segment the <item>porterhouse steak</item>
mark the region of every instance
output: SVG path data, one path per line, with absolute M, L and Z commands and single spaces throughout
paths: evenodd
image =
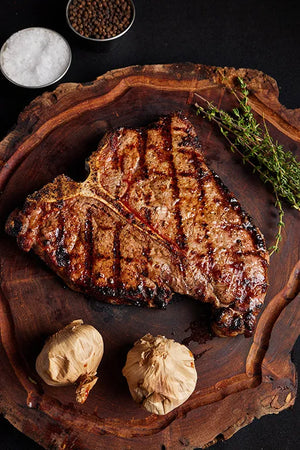
M 28 197 L 22 210 L 12 212 L 6 224 L 6 231 L 17 238 L 18 245 L 25 251 L 32 249 L 73 289 L 111 303 L 165 307 L 174 292 L 190 296 L 198 300 L 211 303 L 213 307 L 213 329 L 219 336 L 250 335 L 254 328 L 256 317 L 263 303 L 267 284 L 268 255 L 262 235 L 234 197 L 223 184 L 218 176 L 206 166 L 195 130 L 189 120 L 182 113 L 174 113 L 145 128 L 132 129 L 122 127 L 105 135 L 98 148 L 88 159 L 89 175 L 84 182 L 78 183 L 63 175 L 58 176 L 54 181 Z

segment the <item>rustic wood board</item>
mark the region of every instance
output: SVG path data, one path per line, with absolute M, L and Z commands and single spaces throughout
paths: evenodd
M 193 104 L 195 91 L 225 108 L 233 107 L 233 96 L 224 89 L 222 81 L 234 87 L 237 76 L 242 76 L 251 90 L 251 105 L 259 117 L 263 115 L 273 136 L 289 150 L 300 152 L 300 110 L 289 111 L 279 104 L 277 84 L 273 79 L 256 70 L 219 68 L 187 63 L 169 65 L 137 66 L 111 71 L 90 84 L 64 84 L 34 100 L 20 115 L 16 127 L 0 144 L 0 218 L 1 222 L 0 245 L 1 281 L 0 306 L 1 344 L 0 410 L 13 425 L 46 448 L 98 449 L 102 448 L 127 449 L 176 449 L 202 447 L 222 438 L 227 439 L 239 429 L 264 414 L 277 413 L 294 403 L 297 388 L 296 373 L 290 358 L 290 352 L 298 335 L 300 318 L 299 297 L 300 272 L 299 251 L 299 215 L 286 207 L 286 224 L 280 253 L 272 257 L 269 272 L 269 286 L 265 305 L 253 337 L 219 338 L 212 335 L 209 329 L 209 308 L 191 299 L 175 297 L 165 311 L 144 309 L 98 303 L 70 290 L 33 255 L 22 253 L 13 241 L 4 234 L 3 226 L 9 212 L 23 201 L 26 195 L 37 189 L 60 173 L 66 173 L 77 180 L 84 179 L 84 158 L 91 153 L 106 130 L 119 126 L 141 126 L 157 119 L 160 115 L 182 109 L 196 126 L 208 164 L 219 174 L 227 186 L 232 190 L 263 232 L 269 246 L 276 232 L 277 215 L 272 194 L 228 149 L 225 143 L 211 124 L 196 116 Z M 150 415 L 132 401 L 121 371 L 128 351 L 133 342 L 147 332 L 165 335 L 187 345 L 195 355 L 198 378 L 196 390 L 185 404 L 165 416 Z M 78 317 L 95 326 L 104 336 L 105 354 L 99 370 L 100 379 L 84 405 L 75 405 L 73 387 L 55 388 L 43 384 L 34 370 L 35 359 L 46 337 Z

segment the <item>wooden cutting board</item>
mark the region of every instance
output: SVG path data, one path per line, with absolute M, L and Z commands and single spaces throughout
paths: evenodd
M 175 449 L 201 447 L 229 437 L 256 417 L 281 411 L 294 403 L 297 385 L 295 368 L 290 359 L 290 352 L 298 335 L 300 318 L 299 297 L 300 272 L 299 249 L 299 214 L 286 206 L 286 221 L 280 253 L 272 256 L 269 272 L 269 285 L 266 302 L 253 337 L 219 338 L 212 335 L 209 328 L 209 308 L 191 299 L 175 296 L 165 311 L 98 303 L 70 290 L 34 255 L 23 253 L 3 231 L 4 222 L 13 208 L 23 203 L 25 196 L 50 181 L 58 174 L 64 173 L 78 180 L 85 179 L 84 160 L 94 150 L 106 130 L 119 126 L 141 126 L 157 119 L 160 115 L 182 109 L 195 125 L 209 166 L 215 170 L 252 216 L 270 245 L 275 235 L 278 218 L 271 191 L 230 151 L 216 129 L 208 122 L 194 114 L 195 91 L 224 108 L 232 108 L 234 100 L 222 83 L 234 88 L 237 76 L 243 77 L 251 91 L 251 105 L 258 117 L 264 116 L 272 136 L 288 149 L 300 153 L 300 110 L 288 111 L 278 102 L 278 89 L 275 80 L 255 70 L 219 68 L 188 63 L 171 65 L 137 66 L 111 71 L 89 84 L 63 84 L 37 98 L 21 113 L 15 128 L 0 144 L 0 218 L 1 222 L 0 249 L 1 276 L 0 305 L 1 344 L 0 408 L 5 417 L 20 430 L 48 449 Z M 130 396 L 125 378 L 121 374 L 128 350 L 136 340 L 148 332 L 165 335 L 188 346 L 195 355 L 198 378 L 196 390 L 185 404 L 165 416 L 151 415 L 134 403 Z M 35 359 L 47 337 L 71 321 L 80 318 L 93 325 L 102 333 L 105 344 L 105 354 L 99 369 L 100 379 L 84 405 L 74 404 L 74 387 L 54 388 L 42 383 L 34 369 Z

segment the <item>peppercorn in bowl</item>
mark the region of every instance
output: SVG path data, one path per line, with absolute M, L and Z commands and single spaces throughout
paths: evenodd
M 135 7 L 132 0 L 69 0 L 66 9 L 66 15 L 67 21 L 71 29 L 79 36 L 87 40 L 107 43 L 116 39 L 122 36 L 129 30 L 133 23 L 135 18 Z

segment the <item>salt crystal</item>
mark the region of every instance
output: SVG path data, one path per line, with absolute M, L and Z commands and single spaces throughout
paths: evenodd
M 0 62 L 2 71 L 9 79 L 17 84 L 27 87 L 39 87 L 51 84 L 63 76 L 68 69 L 71 59 L 71 52 L 68 44 L 63 37 L 54 31 L 44 28 L 35 27 L 24 29 L 14 34 L 6 41 L 1 50 L 1 58 Z

